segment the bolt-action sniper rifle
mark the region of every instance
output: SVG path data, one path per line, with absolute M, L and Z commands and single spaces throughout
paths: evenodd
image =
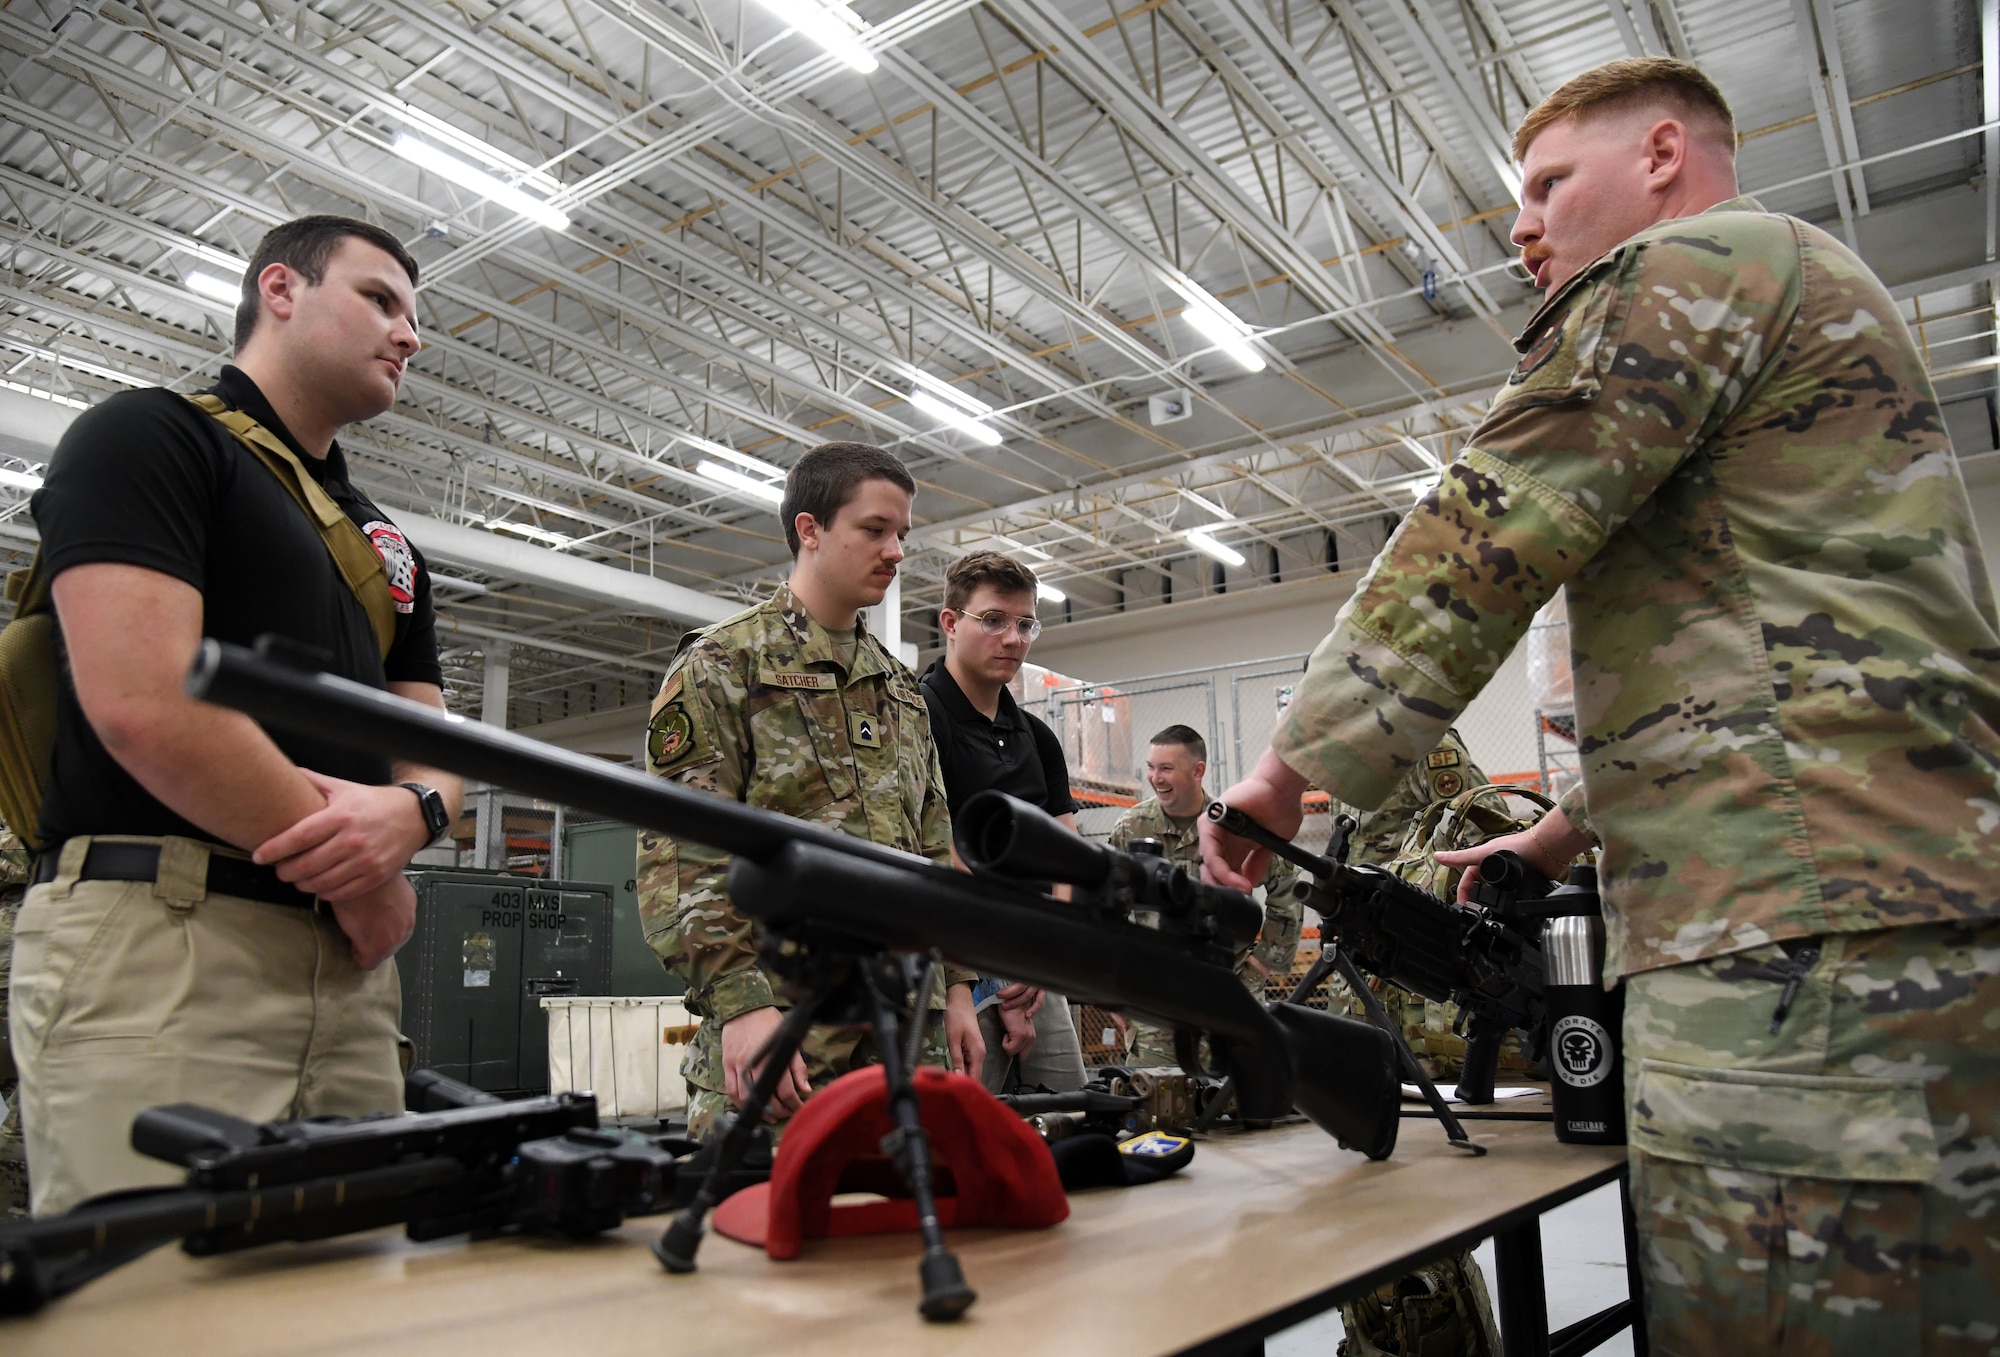
M 411 1116 L 336 1117 L 258 1124 L 189 1103 L 146 1109 L 133 1122 L 133 1149 L 188 1170 L 182 1187 L 108 1195 L 46 1220 L 0 1226 L 0 1315 L 22 1315 L 173 1239 L 193 1256 L 210 1256 L 281 1241 L 315 1240 L 402 1223 L 411 1240 L 432 1240 L 456 1234 L 548 1233 L 577 1239 L 615 1228 L 627 1217 L 658 1213 L 687 1203 L 714 1158 L 714 1147 L 599 1126 L 595 1097 L 570 1093 L 510 1102 L 422 1069 L 405 1081 Z M 769 1177 L 769 1139 L 732 1175 L 732 1189 Z
M 1344 861 L 1354 819 L 1338 815 L 1329 855 L 1314 854 L 1278 837 L 1245 813 L 1217 801 L 1207 813 L 1224 831 L 1268 849 L 1309 873 L 1294 884 L 1294 892 L 1322 917 L 1323 956 L 1292 996 L 1300 999 L 1331 972 L 1340 971 L 1379 1025 L 1394 1028 L 1353 965 L 1425 999 L 1458 1005 L 1458 1025 L 1467 1042 L 1458 1099 L 1471 1105 L 1490 1104 L 1501 1044 L 1509 1031 L 1522 1030 L 1537 1044 L 1543 1039 L 1545 1016 L 1541 923 L 1545 915 L 1534 903 L 1553 887 L 1516 855 L 1502 850 L 1483 859 L 1471 906 L 1448 902 L 1380 868 Z M 1395 1032 L 1404 1061 L 1457 1144 L 1464 1137 L 1400 1035 Z
M 926 1147 L 908 1077 L 920 1035 L 919 998 L 909 1008 L 909 1051 L 900 1050 L 896 997 L 927 992 L 884 957 L 940 954 L 964 965 L 1098 1001 L 1206 1035 L 1246 1117 L 1276 1119 L 1296 1108 L 1347 1145 L 1380 1159 L 1394 1150 L 1400 1096 L 1393 1043 L 1366 1024 L 1288 1004 L 1260 1005 L 1232 973 L 1233 950 L 1254 935 L 1260 911 L 1247 897 L 1196 882 L 1171 865 L 1090 845 L 1036 809 L 994 793 L 980 798 L 959 819 L 961 853 L 978 871 L 970 876 L 905 853 L 458 718 L 337 677 L 305 671 L 281 659 L 282 642 L 249 649 L 204 641 L 188 683 L 190 694 L 244 711 L 262 722 L 383 755 L 411 759 L 732 853 L 727 883 L 734 907 L 763 926 L 761 957 L 798 998 L 762 1054 L 760 1073 L 712 1171 L 724 1173 L 812 1021 L 875 1022 L 899 1133 L 894 1139 L 925 1238 L 923 1314 L 935 1319 L 956 1317 L 973 1299 L 935 1224 Z M 670 1271 L 690 1271 L 706 1212 L 720 1196 L 704 1186 L 654 1249 Z M 1129 922 L 1134 908 L 1159 912 L 1159 930 Z M 1056 901 L 1041 883 L 1070 882 L 1076 899 Z

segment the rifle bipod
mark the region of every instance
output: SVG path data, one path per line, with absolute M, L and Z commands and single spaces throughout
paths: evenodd
M 1372 1024 L 1388 1034 L 1396 1047 L 1404 1071 L 1418 1087 L 1430 1109 L 1444 1129 L 1450 1144 L 1477 1157 L 1486 1155 L 1486 1148 L 1471 1141 L 1463 1127 L 1410 1047 L 1399 1025 L 1395 1023 L 1353 963 L 1341 950 L 1337 941 L 1324 940 L 1319 957 L 1285 1002 L 1298 1004 L 1331 974 L 1338 973 L 1360 1000 Z
M 804 963 L 813 974 L 805 997 L 788 1012 L 758 1055 L 759 1070 L 748 1097 L 725 1134 L 720 1153 L 694 1196 L 652 1248 L 669 1273 L 693 1273 L 707 1215 L 719 1201 L 729 1172 L 745 1154 L 781 1077 L 815 1021 L 866 1018 L 872 1026 L 888 1089 L 890 1115 L 895 1128 L 881 1143 L 910 1190 L 924 1248 L 919 1267 L 922 1295 L 918 1310 L 929 1321 L 958 1319 L 976 1298 L 958 1261 L 945 1244 L 936 1203 L 928 1137 L 922 1125 L 913 1074 L 921 1048 L 927 1004 L 936 964 L 926 965 L 916 989 L 907 1049 L 901 1038 L 900 995 L 911 992 L 905 960 L 880 952 Z

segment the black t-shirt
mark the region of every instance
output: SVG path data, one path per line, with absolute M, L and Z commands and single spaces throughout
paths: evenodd
M 995 719 L 989 719 L 971 704 L 941 658 L 920 679 L 920 689 L 930 711 L 933 734 L 939 750 L 950 812 L 956 816 L 966 800 L 979 791 L 993 789 L 1016 797 L 1056 816 L 1075 812 L 1063 749 L 1053 731 L 1041 719 L 1020 710 L 1006 689 L 1001 690 Z
M 204 635 L 245 645 L 273 632 L 327 654 L 327 671 L 382 689 L 390 680 L 441 684 L 430 583 L 423 558 L 384 514 L 348 481 L 344 456 L 336 443 L 323 461 L 305 454 L 252 381 L 235 367 L 225 367 L 213 391 L 284 440 L 382 554 L 398 611 L 394 644 L 386 661 L 380 655 L 366 610 L 344 580 L 315 525 L 277 477 L 215 420 L 178 394 L 156 388 L 120 393 L 80 416 L 60 441 L 31 507 L 42 538 L 42 560 L 51 580 L 70 567 L 92 563 L 132 564 L 173 577 L 201 591 Z M 58 627 L 59 698 L 51 774 L 39 821 L 44 843 L 84 834 L 210 837 L 149 794 L 107 752 L 78 705 Z M 361 784 L 388 782 L 389 760 L 272 728 L 275 743 L 300 766 Z

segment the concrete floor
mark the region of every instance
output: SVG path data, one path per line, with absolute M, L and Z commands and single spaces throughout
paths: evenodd
M 1550 1212 L 1541 1219 L 1549 1324 L 1553 1331 L 1602 1310 L 1628 1294 L 1618 1190 L 1615 1183 Z M 1337 1312 L 1330 1311 L 1267 1339 L 1266 1357 L 1332 1357 L 1343 1332 Z M 1631 1357 L 1633 1347 L 1628 1329 L 1594 1351 L 1601 1357 Z M 1493 1290 L 1493 1252 L 1490 1240 L 1480 1245 L 1474 1254 L 1486 1274 L 1489 1291 Z

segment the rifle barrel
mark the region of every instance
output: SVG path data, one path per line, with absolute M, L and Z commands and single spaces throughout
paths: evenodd
M 245 648 L 205 638 L 186 684 L 190 696 L 240 710 L 263 722 L 377 754 L 420 762 L 632 823 L 658 828 L 736 856 L 760 859 L 773 855 L 786 839 L 771 833 L 767 812 L 433 709 L 337 676 L 304 672 Z M 787 821 L 787 836 L 903 864 L 922 859 L 800 821 Z

